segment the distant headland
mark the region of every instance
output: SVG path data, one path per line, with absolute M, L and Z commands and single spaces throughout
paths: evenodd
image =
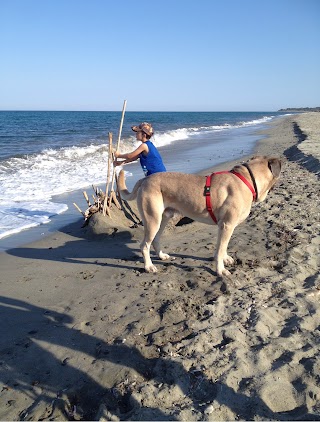
M 320 112 L 320 107 L 300 107 L 296 108 L 288 108 L 277 110 L 280 112 Z

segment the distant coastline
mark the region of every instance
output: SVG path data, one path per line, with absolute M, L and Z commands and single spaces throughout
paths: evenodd
M 278 112 L 320 112 L 320 107 L 310 107 L 312 108 L 306 107 L 299 107 L 297 108 L 287 108 L 278 110 Z

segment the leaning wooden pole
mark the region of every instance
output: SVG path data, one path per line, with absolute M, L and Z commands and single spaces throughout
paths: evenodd
M 83 212 L 82 211 L 79 206 L 75 203 L 73 203 L 73 204 L 78 211 L 85 217 L 85 213 Z
M 111 172 L 112 152 L 112 134 L 110 131 L 108 135 L 109 137 L 108 157 L 108 159 L 107 178 L 105 196 L 103 210 L 103 216 L 105 216 L 107 212 L 110 217 L 110 211 L 108 207 L 109 189 L 110 182 L 111 178 Z
M 116 171 L 116 166 L 114 166 L 113 171 L 111 185 L 111 190 L 110 194 L 109 203 L 113 200 L 120 209 L 121 207 L 117 200 L 116 195 L 114 191 L 114 186 Z M 119 131 L 116 149 L 116 151 L 119 151 L 121 137 L 122 129 L 124 118 L 126 108 L 127 100 L 124 100 L 123 108 L 122 110 L 122 114 Z
M 83 191 L 83 194 L 86 201 L 89 207 L 91 206 L 91 204 L 87 194 L 86 191 Z

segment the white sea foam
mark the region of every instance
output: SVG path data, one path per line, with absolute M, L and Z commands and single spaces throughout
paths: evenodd
M 63 212 L 68 208 L 66 204 L 56 204 L 48 200 L 45 200 L 41 202 L 34 202 L 27 201 L 25 202 L 19 201 L 1 204 L 0 219 L 0 239 L 4 237 L 41 224 L 45 224 L 50 221 L 50 217 Z
M 99 145 L 91 144 L 83 147 L 77 146 L 58 149 L 47 149 L 38 154 L 12 158 L 0 164 L 0 238 L 7 236 L 33 226 L 48 223 L 51 217 L 67 210 L 67 205 L 53 202 L 52 198 L 56 195 L 86 187 L 92 184 L 101 184 L 105 182 L 108 157 L 107 144 Z M 256 125 L 269 121 L 273 117 L 263 117 L 265 118 L 240 123 L 236 125 L 219 125 L 204 127 L 181 128 L 156 134 L 153 141 L 158 148 L 179 140 L 183 140 L 206 133 L 224 131 L 229 129 Z M 126 152 L 131 150 L 138 145 L 134 136 L 124 140 L 121 149 Z
M 269 117 L 265 115 L 265 117 L 246 122 L 242 122 L 234 125 L 228 124 L 198 127 L 182 128 L 161 133 L 156 133 L 153 139 L 154 144 L 158 147 L 164 146 L 169 144 L 175 141 L 187 139 L 193 136 L 200 135 L 204 132 L 208 133 L 211 132 L 217 132 L 224 131 L 229 129 L 233 129 L 261 124 L 271 120 L 274 116 Z
M 0 238 L 33 226 L 49 222 L 51 216 L 64 212 L 68 205 L 55 203 L 51 200 L 53 196 L 78 189 L 92 184 L 104 183 L 107 165 L 107 151 L 105 146 L 90 145 L 86 147 L 65 148 L 58 150 L 45 150 L 40 154 L 28 156 L 21 158 L 12 158 L 0 167 L 0 187 L 1 191 Z
M 179 140 L 183 140 L 188 138 L 192 135 L 192 131 L 189 129 L 183 128 L 181 129 L 173 130 L 162 133 L 158 133 L 154 136 L 153 141 L 157 147 L 165 146 L 166 145 L 170 144 L 175 141 Z

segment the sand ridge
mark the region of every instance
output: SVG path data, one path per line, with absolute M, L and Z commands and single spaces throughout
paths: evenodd
M 320 381 L 319 377 L 320 309 L 319 244 L 320 214 L 319 182 L 317 173 L 309 170 L 297 156 L 294 147 L 303 143 L 295 129 L 299 116 L 288 116 L 269 126 L 266 138 L 257 145 L 257 153 L 282 157 L 284 164 L 281 180 L 263 203 L 254 206 L 248 220 L 236 229 L 229 246 L 230 255 L 235 258 L 232 281 L 217 278 L 211 261 L 216 241 L 216 227 L 194 223 L 179 227 L 169 226 L 163 237 L 164 251 L 168 251 L 176 260 L 165 262 L 155 261 L 159 271 L 156 275 L 144 273 L 139 247 L 143 228 L 131 224 L 116 231 L 110 229 L 107 234 L 92 233 L 92 228 L 81 229 L 75 224 L 45 239 L 22 248 L 17 248 L 0 255 L 2 296 L 1 301 L 1 377 L 0 418 L 8 420 L 233 420 L 320 420 Z M 317 124 L 317 115 L 307 125 Z

